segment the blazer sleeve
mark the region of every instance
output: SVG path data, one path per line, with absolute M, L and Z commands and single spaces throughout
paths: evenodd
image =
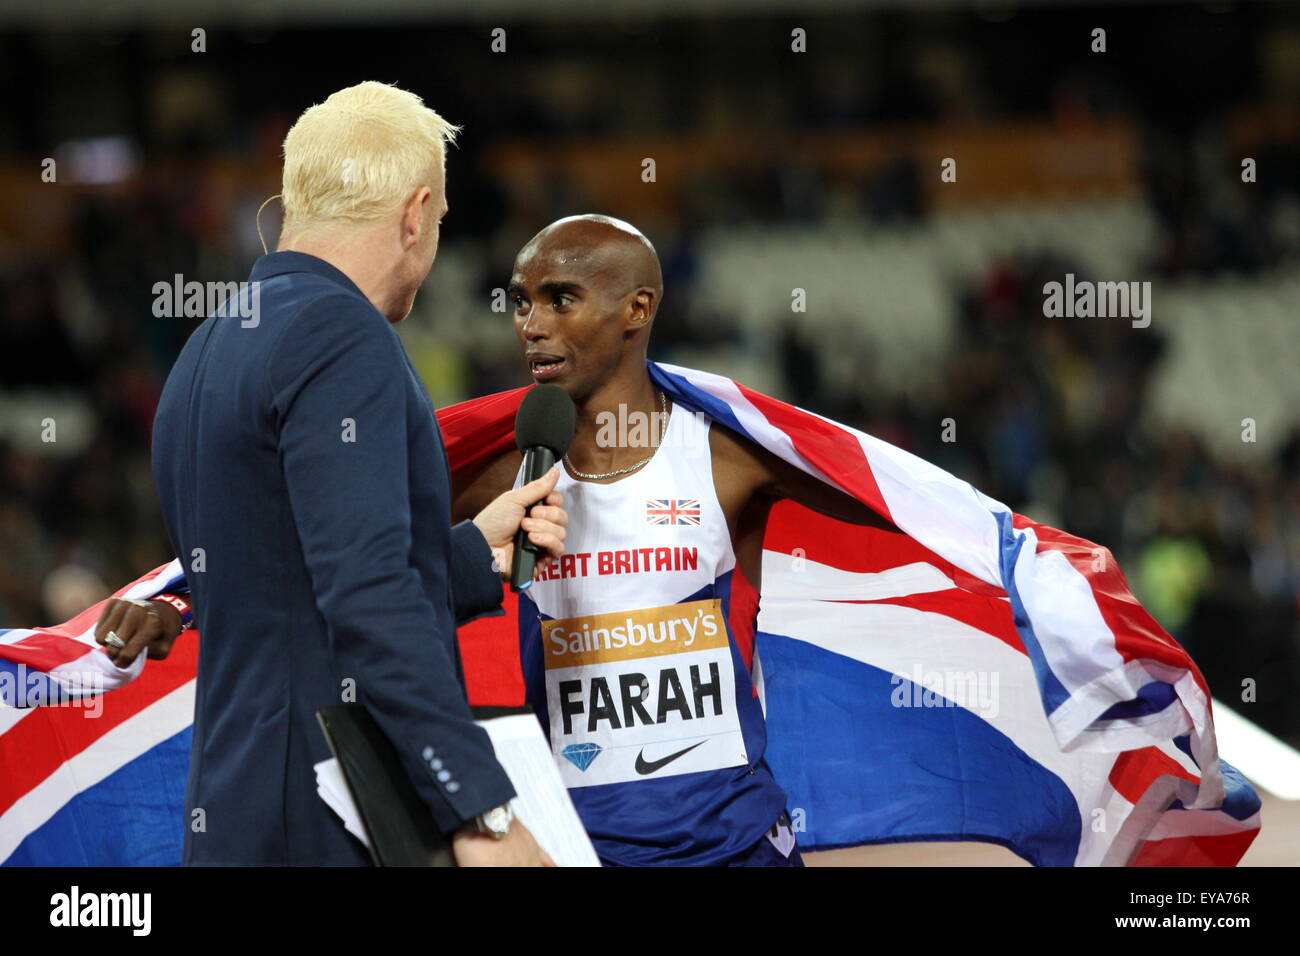
M 365 302 L 345 293 L 317 300 L 292 322 L 273 350 L 266 373 L 288 501 L 303 550 L 317 606 L 324 619 L 335 660 L 344 676 L 354 678 L 358 701 L 366 705 L 395 747 L 416 789 L 445 833 L 483 812 L 508 801 L 515 793 L 484 731 L 474 723 L 449 650 L 456 636 L 431 633 L 437 617 L 408 558 L 412 545 L 408 479 L 408 408 L 401 343 L 387 322 Z
M 476 526 L 469 520 L 465 520 L 452 527 L 451 587 L 454 613 L 459 626 L 483 616 L 498 616 L 505 613 L 502 609 L 503 584 L 498 572 L 493 570 L 493 557 L 489 546 Z

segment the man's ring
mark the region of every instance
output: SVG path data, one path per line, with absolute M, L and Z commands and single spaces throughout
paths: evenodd
M 110 630 L 107 634 L 105 640 L 106 644 L 115 648 L 120 649 L 125 648 L 126 644 L 114 631 Z

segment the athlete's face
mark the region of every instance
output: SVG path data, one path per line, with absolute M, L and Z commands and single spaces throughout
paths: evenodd
M 577 400 L 586 396 L 610 377 L 623 355 L 630 290 L 596 257 L 579 250 L 555 247 L 542 242 L 526 246 L 517 259 L 508 292 L 515 307 L 515 326 L 533 381 L 557 384 Z

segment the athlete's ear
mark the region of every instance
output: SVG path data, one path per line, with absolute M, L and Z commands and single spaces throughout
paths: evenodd
M 655 290 L 648 287 L 640 287 L 633 293 L 629 306 L 628 325 L 629 329 L 634 330 L 648 326 L 653 318 L 656 301 Z

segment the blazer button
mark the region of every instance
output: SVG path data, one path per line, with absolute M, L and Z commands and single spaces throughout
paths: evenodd
M 427 761 L 431 760 L 435 754 L 435 750 L 430 746 L 425 746 L 422 752 L 422 758 Z
M 453 781 L 446 785 L 447 792 L 455 794 L 460 788 L 459 782 Z

